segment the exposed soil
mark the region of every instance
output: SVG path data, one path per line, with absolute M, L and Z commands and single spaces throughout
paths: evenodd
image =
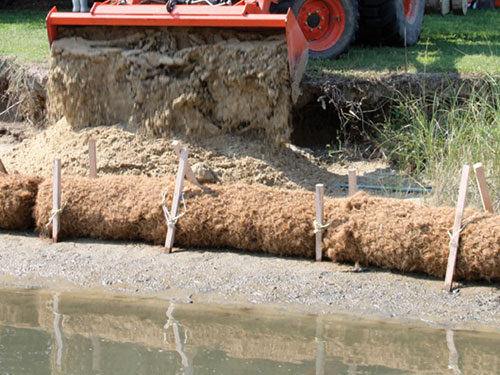
M 371 268 L 361 269 L 348 265 L 259 255 L 223 250 L 188 249 L 170 254 L 162 254 L 163 248 L 134 243 L 102 242 L 91 240 L 81 240 L 52 244 L 31 234 L 11 233 L 0 231 L 0 259 L 2 266 L 0 286 L 23 288 L 49 288 L 59 290 L 69 290 L 80 288 L 149 295 L 186 303 L 213 303 L 232 306 L 257 305 L 269 305 L 282 309 L 309 313 L 344 314 L 353 317 L 369 316 L 391 320 L 466 329 L 479 329 L 500 332 L 500 293 L 497 284 L 456 284 L 457 288 L 450 294 L 441 290 L 443 281 L 438 279 L 403 275 Z
M 46 102 L 47 96 L 46 89 L 46 85 L 48 77 L 48 64 L 34 64 L 23 66 L 16 63 L 13 59 L 0 57 L 0 125 L 2 121 L 28 121 L 32 126 L 41 127 L 46 123 Z
M 50 118 L 56 120 L 64 116 L 73 129 L 120 123 L 126 129 L 151 136 L 164 136 L 176 133 L 202 137 L 229 133 L 259 135 L 277 144 L 290 141 L 291 127 L 292 85 L 289 73 L 286 40 L 283 33 L 267 35 L 237 32 L 232 30 L 189 28 L 156 29 L 116 28 L 71 28 L 58 30 L 59 39 L 53 42 L 48 88 Z
M 183 143 L 189 147 L 189 160 L 191 165 L 201 161 L 207 164 L 217 173 L 222 184 L 238 182 L 248 184 L 258 183 L 276 187 L 313 189 L 316 183 L 324 183 L 328 195 L 345 195 L 345 191 L 331 185 L 335 183 L 346 183 L 347 168 L 357 168 L 361 182 L 378 183 L 383 182 L 390 183 L 398 177 L 383 160 L 361 161 L 350 164 L 332 163 L 331 159 L 322 159 L 325 149 L 321 149 L 316 152 L 291 145 L 277 148 L 269 143 L 228 134 L 196 140 L 184 138 Z M 176 174 L 178 157 L 171 145 L 173 138 L 148 138 L 125 130 L 118 126 L 107 126 L 87 128 L 79 131 L 73 130 L 64 119 L 19 144 L 2 158 L 7 169 L 24 174 L 46 176 L 52 176 L 53 158 L 61 158 L 63 175 L 88 176 L 88 139 L 96 138 L 98 175 L 119 174 L 143 175 L 157 177 Z

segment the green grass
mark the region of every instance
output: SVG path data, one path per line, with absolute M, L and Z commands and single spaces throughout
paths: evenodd
M 494 10 L 470 10 L 465 17 L 450 14 L 444 17 L 440 15 L 425 15 L 420 42 L 416 45 L 408 48 L 407 72 L 455 72 L 475 74 L 500 74 L 500 9 Z M 355 45 L 351 47 L 348 53 L 333 61 L 313 61 L 309 63 L 308 70 L 312 72 L 330 72 L 344 74 L 354 71 L 377 72 L 405 72 L 405 57 L 404 48 L 392 47 L 368 47 Z
M 400 99 L 395 100 L 386 122 L 377 126 L 378 136 L 382 148 L 391 161 L 417 179 L 433 185 L 433 193 L 430 197 L 430 203 L 438 205 L 445 204 L 453 206 L 457 198 L 461 169 L 464 164 L 472 165 L 481 161 L 485 167 L 490 193 L 495 203 L 496 213 L 500 207 L 500 83 L 492 77 L 480 91 L 473 91 L 466 101 L 455 96 L 450 98 L 446 103 L 436 94 L 433 100 L 409 99 L 402 95 Z M 469 200 L 472 205 L 481 208 L 480 198 L 472 172 L 469 187 L 471 192 Z
M 48 61 L 50 53 L 48 39 L 45 24 L 45 18 L 48 12 L 46 11 L 32 11 L 34 10 L 10 11 L 0 10 L 0 55 L 5 56 L 13 56 L 18 57 L 20 61 L 25 63 L 34 62 L 41 62 Z
M 462 17 L 449 14 L 444 17 L 437 15 L 425 15 L 420 42 L 415 46 L 408 48 L 408 72 L 448 72 L 500 74 L 500 9 L 496 10 L 469 10 L 467 16 Z M 0 15 L 0 56 L 17 56 L 21 62 L 36 62 L 47 61 L 49 56 L 49 48 L 45 25 L 47 10 L 39 11 L 35 10 L 7 11 L 1 10 Z M 329 72 L 345 74 L 353 71 L 378 72 L 403 72 L 405 68 L 405 57 L 404 48 L 388 47 L 369 47 L 356 45 L 351 47 L 348 53 L 333 61 L 310 61 L 307 69 L 311 72 Z

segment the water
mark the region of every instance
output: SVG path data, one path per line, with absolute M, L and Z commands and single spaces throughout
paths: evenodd
M 500 334 L 415 328 L 390 324 L 370 323 L 330 317 L 321 317 L 252 310 L 230 310 L 207 306 L 172 304 L 164 300 L 79 295 L 41 291 L 22 291 L 0 290 L 0 374 L 121 374 L 311 374 L 315 375 L 340 374 L 500 374 Z

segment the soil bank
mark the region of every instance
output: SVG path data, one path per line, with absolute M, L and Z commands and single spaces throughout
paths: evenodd
M 413 275 L 409 276 L 370 268 L 361 270 L 349 265 L 252 254 L 227 250 L 181 249 L 171 254 L 163 254 L 163 248 L 143 244 L 77 240 L 54 244 L 28 233 L 1 231 L 0 236 L 0 285 L 4 287 L 29 288 L 47 288 L 59 290 L 87 289 L 118 293 L 130 293 L 174 300 L 183 303 L 213 303 L 229 306 L 266 306 L 305 313 L 336 314 L 408 322 L 416 324 L 468 329 L 477 329 L 500 332 L 500 292 L 497 284 L 458 283 L 452 294 L 442 291 L 443 280 Z

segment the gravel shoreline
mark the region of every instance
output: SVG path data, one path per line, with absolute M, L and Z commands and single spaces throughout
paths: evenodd
M 263 306 L 302 313 L 347 315 L 351 317 L 379 319 L 405 323 L 463 329 L 475 329 L 500 332 L 500 289 L 498 284 L 475 283 L 455 284 L 454 292 L 449 294 L 441 290 L 443 280 L 417 275 L 406 275 L 373 268 L 359 270 L 352 266 L 325 262 L 318 263 L 304 259 L 284 258 L 226 250 L 182 249 L 172 254 L 164 254 L 161 247 L 137 243 L 109 242 L 81 239 L 54 244 L 31 233 L 0 231 L 0 286 L 19 288 L 39 288 L 59 290 L 83 290 L 140 295 L 175 300 L 182 303 L 211 303 L 236 307 Z

